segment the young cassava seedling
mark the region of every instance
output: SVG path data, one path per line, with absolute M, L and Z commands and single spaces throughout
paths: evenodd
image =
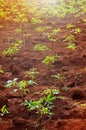
M 53 55 L 55 56 L 46 56 L 44 60 L 42 62 L 43 64 L 50 65 L 56 62 L 56 60 L 61 56 L 57 55 Z
M 6 105 L 3 105 L 1 109 L 0 108 L 1 114 L 3 116 L 9 113 L 9 111 Z

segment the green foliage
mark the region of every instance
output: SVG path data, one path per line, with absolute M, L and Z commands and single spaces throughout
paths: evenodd
M 77 0 L 79 1 L 73 0 L 68 1 L 60 0 L 58 5 L 57 3 L 56 5 L 57 1 L 58 0 L 50 1 L 46 1 L 44 0 L 39 2 L 42 4 L 42 8 L 40 8 L 40 5 L 38 1 L 33 0 L 29 1 L 25 0 L 17 0 L 17 2 L 14 0 L 13 0 L 9 2 L 9 0 L 1 0 L 0 3 L 0 18 L 6 20 L 12 20 L 16 22 L 24 22 L 22 23 L 28 22 L 31 17 L 29 18 L 27 14 L 29 14 L 29 16 L 33 16 L 32 20 L 31 21 L 31 22 L 37 24 L 35 23 L 39 23 L 42 21 L 40 20 L 39 20 L 41 16 L 51 16 L 49 15 L 63 18 L 68 14 L 73 14 L 74 16 L 78 16 L 78 18 L 81 14 L 85 14 L 86 13 L 86 9 L 85 6 L 86 0 L 81 0 L 83 1 Z
M 37 24 L 42 23 L 42 20 L 41 19 L 37 17 L 33 17 L 31 20 L 32 25 L 33 24 Z
M 28 83 L 28 85 L 37 85 L 37 83 L 33 80 L 29 80 Z
M 40 44 L 36 44 L 34 48 L 34 50 L 38 51 L 42 51 L 49 50 L 49 49 L 46 45 Z
M 17 83 L 19 84 L 17 84 L 20 89 L 25 89 L 27 86 L 27 81 L 23 80 L 21 81 Z
M 68 24 L 67 24 L 66 28 L 69 29 L 75 27 L 75 25 L 70 23 Z
M 61 56 L 57 55 L 53 55 L 55 56 L 46 56 L 44 60 L 42 62 L 43 64 L 50 65 L 56 62 L 56 60 Z
M 9 20 L 18 22 L 22 22 L 26 21 L 27 18 L 26 15 L 28 11 L 27 5 L 25 1 L 23 0 L 21 0 L 21 3 L 20 0 L 17 0 L 17 2 L 14 0 L 11 1 L 7 0 L 3 1 L 5 0 L 1 0 L 0 3 L 0 18 L 5 20 Z
M 28 88 L 26 87 L 29 85 L 29 81 L 23 80 L 22 80 L 18 82 L 18 78 L 14 78 L 13 80 L 8 80 L 6 84 L 5 85 L 6 88 L 10 88 L 15 87 L 12 91 L 13 92 L 17 92 L 19 89 L 22 93 L 22 97 L 23 96 L 30 92 Z
M 59 28 L 57 29 L 53 29 L 51 33 L 51 35 L 54 35 L 58 33 L 59 32 L 61 32 L 61 29 Z
M 42 26 L 35 28 L 35 30 L 41 32 L 45 31 L 45 27 L 40 27 Z
M 20 49 L 20 47 L 23 42 L 23 40 L 18 40 L 18 42 L 16 43 L 12 43 L 11 47 L 10 47 L 2 52 L 3 56 L 12 56 L 16 54 Z
M 43 91 L 43 95 L 45 94 L 46 95 L 41 97 L 39 100 L 34 101 L 30 100 L 31 101 L 25 100 L 23 103 L 23 105 L 27 107 L 30 111 L 35 110 L 37 114 L 41 117 L 44 115 L 49 115 L 50 117 L 53 113 L 50 111 L 53 109 L 54 105 L 53 106 L 53 101 L 57 99 L 55 98 L 63 98 L 60 96 L 56 96 L 58 97 L 54 96 L 57 95 L 61 92 L 59 90 L 53 89 L 48 89 Z
M 4 72 L 4 70 L 2 69 L 0 69 L 0 73 L 3 74 Z
M 4 115 L 5 115 L 9 113 L 9 111 L 6 105 L 2 106 L 2 108 L 0 110 L 3 116 Z
M 76 43 L 69 43 L 67 47 L 68 49 L 75 50 L 77 48 L 75 44 Z
M 8 80 L 5 86 L 5 87 L 9 88 L 7 87 L 14 87 L 18 84 L 17 83 L 18 78 L 14 78 L 13 80 Z
M 25 77 L 27 77 L 31 78 L 32 82 L 36 77 L 36 75 L 40 74 L 39 73 L 37 70 L 37 68 L 31 68 L 30 70 L 26 72 Z
M 52 114 L 51 109 L 53 108 L 53 104 L 52 106 L 54 100 L 57 98 L 55 96 L 51 96 L 51 94 L 49 94 L 49 95 L 45 97 L 45 96 L 36 101 L 31 101 L 33 100 L 27 101 L 26 99 L 23 103 L 24 106 L 28 106 L 27 107 L 30 111 L 35 110 L 37 111 L 35 112 L 41 116 L 46 115 L 52 115 L 53 113 Z
M 47 95 L 53 95 L 51 96 L 56 95 L 60 93 L 60 90 L 54 89 L 46 89 L 46 91 L 45 89 L 43 93 Z
M 74 31 L 75 35 L 76 34 L 81 32 L 81 29 L 80 28 L 76 28 Z
M 59 39 L 58 38 L 53 36 L 56 35 L 59 31 L 60 33 L 60 28 L 52 30 L 52 32 L 50 33 L 44 33 L 44 37 L 48 38 L 50 40 L 48 41 L 55 42 Z
M 18 28 L 14 30 L 16 31 L 14 32 L 18 33 L 22 32 L 22 29 Z
M 74 42 L 75 40 L 75 39 L 74 35 L 70 35 L 66 37 L 65 40 L 66 41 L 70 43 L 70 42 Z
M 26 33 L 28 34 L 23 34 L 24 37 L 28 37 L 32 35 L 31 33 Z

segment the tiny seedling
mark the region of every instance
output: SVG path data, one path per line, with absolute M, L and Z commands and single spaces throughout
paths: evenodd
M 21 39 L 17 41 L 18 45 L 20 45 L 25 42 Z
M 4 72 L 4 70 L 2 69 L 0 69 L 0 74 L 3 74 Z
M 26 72 L 25 77 L 27 77 L 31 78 L 32 82 L 36 77 L 36 75 L 40 74 L 39 73 L 37 70 L 37 68 L 31 68 L 30 70 Z
M 35 28 L 35 30 L 41 32 L 45 31 L 46 28 L 44 27 L 40 27 L 42 26 Z
M 23 40 L 18 40 L 17 43 L 12 43 L 10 47 L 2 52 L 3 55 L 6 56 L 12 56 L 16 54 L 20 49 L 20 47 L 23 42 Z
M 44 33 L 44 37 L 46 37 L 50 40 L 48 41 L 55 42 L 59 39 L 57 38 L 52 37 L 56 34 L 57 34 L 57 30 L 54 30 L 50 33 Z
M 69 43 L 67 47 L 68 49 L 75 50 L 77 48 L 75 44 L 76 43 Z
M 75 25 L 71 23 L 70 23 L 68 24 L 67 24 L 66 28 L 69 29 L 74 27 Z
M 8 114 L 9 112 L 9 111 L 6 105 L 2 106 L 2 108 L 0 110 L 2 114 L 2 116 Z
M 20 81 L 19 81 L 17 85 L 20 90 L 22 91 L 22 95 L 25 95 L 30 92 L 28 88 L 27 90 L 28 81 L 24 80 Z
M 56 99 L 56 98 L 54 95 L 53 97 L 50 95 L 46 96 L 48 97 L 43 97 L 36 101 L 31 101 L 33 100 L 27 101 L 26 99 L 23 103 L 24 106 L 28 106 L 27 107 L 30 111 L 35 110 L 36 110 L 36 113 L 40 116 L 38 117 L 42 117 L 44 115 L 50 115 L 54 114 L 50 111 L 53 107 L 52 103 L 53 105 L 52 101 Z
M 76 28 L 74 31 L 75 34 L 80 33 L 81 33 L 81 29 L 80 28 Z
M 42 23 L 42 20 L 41 19 L 37 17 L 33 17 L 31 20 L 32 25 L 33 24 L 37 24 Z
M 32 35 L 31 33 L 26 33 L 28 34 L 23 34 L 24 37 L 28 37 Z
M 40 44 L 36 44 L 34 48 L 34 50 L 39 51 L 45 51 L 50 49 L 45 45 L 41 44 Z
M 56 95 L 60 93 L 60 90 L 54 89 L 46 89 L 46 91 L 45 89 L 43 93 L 47 95 L 49 94 L 54 95 Z
M 25 89 L 27 86 L 27 81 L 23 80 L 19 82 L 17 83 L 19 84 L 17 84 L 20 90 L 21 89 Z
M 28 83 L 28 85 L 37 85 L 37 83 L 33 80 L 29 80 Z
M 75 40 L 75 39 L 74 35 L 70 35 L 66 37 L 64 41 L 66 41 L 70 43 L 70 42 L 74 42 Z
M 51 35 L 54 35 L 58 33 L 59 32 L 61 32 L 61 29 L 59 28 L 57 29 L 53 29 L 51 33 Z
M 42 62 L 43 64 L 50 65 L 56 62 L 56 60 L 61 56 L 57 55 L 53 55 L 55 56 L 46 56 L 44 60 Z
M 22 29 L 18 28 L 14 30 L 16 31 L 14 32 L 18 33 L 22 32 Z
M 44 115 L 48 115 L 49 117 L 52 116 L 53 113 L 50 111 L 53 109 L 54 105 L 53 106 L 53 101 L 57 99 L 55 98 L 59 98 L 63 99 L 63 97 L 59 96 L 54 96 L 57 95 L 61 92 L 59 90 L 53 89 L 46 89 L 48 90 L 44 90 L 42 94 L 44 95 L 45 93 L 45 96 L 43 96 L 38 100 L 34 101 L 30 100 L 31 101 L 25 100 L 23 103 L 23 105 L 27 107 L 30 111 L 35 110 L 36 112 L 39 116 L 39 118 L 43 117 Z
M 67 79 L 62 75 L 59 73 L 55 74 L 50 76 L 54 78 L 60 83 L 60 86 L 62 86 L 64 81 Z
M 55 78 L 60 81 L 62 81 L 66 78 L 63 76 L 59 73 L 58 73 L 54 75 L 51 75 L 51 77 Z
M 14 78 L 13 80 L 8 80 L 5 86 L 6 88 L 10 87 L 8 88 L 13 87 L 17 86 L 17 82 L 18 78 Z

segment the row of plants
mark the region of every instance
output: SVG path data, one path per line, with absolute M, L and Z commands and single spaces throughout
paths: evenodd
M 22 0 L 21 5 L 20 5 L 19 1 L 20 0 L 11 2 L 7 8 L 7 1 L 5 1 L 1 0 L 2 3 L 0 4 L 2 5 L 1 10 L 0 17 L 5 20 L 13 20 L 16 22 L 23 22 L 24 25 L 27 21 L 28 23 L 28 18 L 26 15 L 28 12 L 34 15 L 31 20 L 30 19 L 31 24 L 36 24 L 37 26 L 34 30 L 39 33 L 42 33 L 45 39 L 46 38 L 50 41 L 51 45 L 53 42 L 57 43 L 60 38 L 58 36 L 59 33 L 62 33 L 63 29 L 59 28 L 52 29 L 52 27 L 43 27 L 39 25 L 44 21 L 42 20 L 43 16 L 47 16 L 47 14 L 58 17 L 65 17 L 68 13 L 72 14 L 76 17 L 81 15 L 82 14 L 86 13 L 86 10 L 84 6 L 83 7 L 83 3 L 85 3 L 85 0 L 82 0 L 79 4 L 78 0 L 77 3 L 75 0 L 69 1 L 65 1 L 68 3 L 67 4 L 62 0 L 59 3 L 59 5 L 55 3 L 54 7 L 53 8 L 51 4 L 44 5 L 39 11 L 39 4 L 33 0 L 29 2 L 28 0 L 28 2 L 29 6 L 26 5 L 24 0 Z M 36 113 L 38 115 L 38 119 L 37 123 L 39 123 L 39 122 L 43 116 L 48 116 L 50 119 L 54 113 L 52 111 L 55 106 L 54 107 L 54 102 L 57 98 L 64 99 L 64 97 L 58 95 L 61 93 L 59 90 L 55 89 L 46 89 L 48 90 L 44 90 L 41 97 L 37 100 L 25 100 L 21 105 L 25 106 L 29 111 L 35 111 L 35 115 Z M 36 77 L 40 74 L 37 68 L 31 68 L 31 69 L 25 72 L 24 77 L 28 80 L 20 80 L 17 78 L 12 79 L 14 80 L 8 80 L 5 85 L 4 87 L 7 88 L 12 88 L 12 93 L 16 93 L 17 91 L 21 91 L 22 95 L 22 99 L 27 94 L 31 93 L 30 92 L 29 86 L 33 86 L 38 84 L 36 81 Z M 82 32 L 81 28 L 76 28 L 75 24 L 71 23 L 68 24 L 64 26 L 67 30 L 71 32 L 71 35 L 65 36 L 63 42 L 62 40 L 63 44 L 65 41 L 66 45 L 66 48 L 72 50 L 73 53 L 78 47 L 76 44 L 76 35 L 77 35 Z M 61 57 L 59 54 L 50 55 L 46 55 L 46 51 L 50 51 L 51 53 L 51 49 L 47 46 L 46 47 L 46 43 L 37 43 L 33 48 L 35 52 L 39 51 L 41 54 L 41 51 L 44 55 L 44 57 L 42 61 L 41 59 L 41 63 L 50 67 L 52 65 Z M 23 40 L 20 40 L 16 42 L 11 44 L 11 46 L 2 52 L 3 56 L 14 56 L 21 48 L 24 42 Z M 65 81 L 66 83 L 67 77 L 59 73 L 55 73 L 55 74 L 50 75 L 52 79 L 53 78 L 59 82 L 59 86 L 62 86 Z M 6 104 L 2 106 L 2 107 L 0 110 L 1 115 L 9 114 L 10 112 L 10 110 Z M 22 30 L 21 27 L 23 26 L 20 26 L 20 28 L 16 28 L 15 31 L 16 34 L 22 35 Z M 75 79 L 79 80 L 82 78 L 82 74 L 75 74 L 77 75 L 73 75 Z M 27 33 L 28 34 L 23 34 L 24 35 L 20 37 L 25 37 L 32 36 L 34 35 Z M 63 86 L 62 90 L 67 91 L 69 88 L 65 86 Z M 3 69 L 1 68 L 0 70 L 0 74 L 4 74 L 5 73 Z M 86 107 L 86 104 L 80 104 L 81 107 Z M 2 27 L 4 26 L 0 25 L 0 30 L 4 28 Z M 49 31 L 48 33 L 48 29 L 51 29 L 50 33 Z M 83 23 L 85 23 L 86 25 L 86 23 L 85 19 Z M 77 9 L 76 7 L 81 7 Z M 6 9 L 6 10 L 4 9 L 5 7 Z M 11 11 L 10 9 L 11 6 Z M 22 9 L 23 7 L 23 11 Z
M 4 19 L 5 20 L 12 20 L 16 22 L 28 22 L 28 21 L 30 18 L 30 16 L 34 16 L 33 17 L 31 20 L 31 22 L 37 24 L 35 23 L 40 23 L 41 21 L 41 19 L 40 18 L 47 15 L 48 17 L 48 15 L 60 17 L 64 17 L 68 14 L 72 14 L 76 17 L 80 17 L 78 16 L 85 14 L 86 12 L 85 6 L 86 2 L 85 0 L 80 1 L 72 0 L 69 1 L 67 0 L 66 1 L 62 0 L 59 2 L 57 0 L 53 2 L 51 0 L 51 4 L 48 3 L 50 2 L 44 1 L 41 2 L 32 0 L 33 1 L 22 0 L 20 3 L 20 0 L 16 0 L 16 1 L 14 0 L 10 2 L 8 1 L 10 0 L 3 1 L 5 0 L 1 0 L 0 3 L 0 18 Z M 40 3 L 42 6 L 42 8 L 40 8 Z M 29 18 L 28 16 L 29 13 Z

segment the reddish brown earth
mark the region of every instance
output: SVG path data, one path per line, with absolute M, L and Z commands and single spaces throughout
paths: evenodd
M 18 24 L 11 22 L 0 22 L 0 24 L 4 25 L 4 28 L 0 29 L 0 64 L 4 70 L 5 72 L 4 74 L 0 74 L 0 109 L 5 103 L 8 107 L 10 112 L 9 114 L 2 116 L 0 113 L 0 130 L 56 130 L 86 130 L 86 106 L 82 106 L 79 104 L 86 104 L 86 24 L 83 23 L 83 19 L 84 17 L 77 18 L 69 17 L 69 16 L 63 19 L 53 18 L 43 19 L 43 23 L 36 25 L 32 25 L 31 23 L 27 23 L 22 26 L 21 27 L 23 31 L 22 32 L 18 34 L 14 33 L 15 28 L 19 28 Z M 54 102 L 54 106 L 53 110 L 54 114 L 49 120 L 46 116 L 42 118 L 39 124 L 39 126 L 36 125 L 36 121 L 38 120 L 38 115 L 33 112 L 28 111 L 27 108 L 20 104 L 26 99 L 28 100 L 33 99 L 39 99 L 43 90 L 48 88 L 51 88 L 60 89 L 61 91 L 60 95 L 66 97 L 63 99 L 56 99 Z M 26 94 L 25 97 L 22 97 L 21 92 L 11 93 L 12 92 L 12 88 L 4 88 L 6 81 L 17 77 L 20 80 L 25 79 L 24 77 L 24 73 L 28 70 L 33 67 L 38 69 L 40 73 L 37 77 L 35 81 L 39 84 L 38 85 L 30 86 L 27 87 L 30 89 L 30 93 Z M 2 56 L 2 51 L 9 47 L 12 42 L 16 40 L 22 39 L 22 35 L 26 33 L 31 33 L 32 35 L 28 37 L 24 38 L 25 42 L 22 46 L 20 50 L 15 56 L 11 57 L 6 57 Z M 70 29 L 66 29 L 66 25 L 67 23 L 71 23 L 75 24 L 75 28 L 81 28 L 81 33 L 75 35 L 77 49 L 73 51 L 69 49 L 66 48 L 67 44 L 66 42 L 63 42 L 65 37 L 69 35 L 69 34 L 73 34 Z M 52 26 L 52 29 L 55 29 L 59 27 L 63 30 L 55 36 L 59 38 L 59 40 L 55 42 L 51 42 L 45 37 L 44 37 L 42 32 L 38 32 L 34 30 L 34 28 L 40 26 Z M 50 66 L 46 66 L 40 62 L 44 59 L 45 55 L 53 55 L 55 54 L 59 54 L 60 58 L 52 65 Z M 33 50 L 34 46 L 38 43 L 42 43 L 48 46 L 51 50 L 46 52 L 44 54 L 41 52 L 37 52 Z M 55 79 L 51 78 L 51 74 L 52 75 L 57 73 L 61 73 L 64 77 L 65 76 L 67 80 L 62 83 L 62 85 Z M 65 91 L 63 86 L 67 86 L 69 90 Z M 48 29 L 47 32 L 50 32 L 51 29 Z M 8 42 L 8 38 L 10 38 L 10 42 Z M 41 92 L 38 94 L 34 93 L 36 92 Z M 53 20 L 54 24 L 52 22 Z

